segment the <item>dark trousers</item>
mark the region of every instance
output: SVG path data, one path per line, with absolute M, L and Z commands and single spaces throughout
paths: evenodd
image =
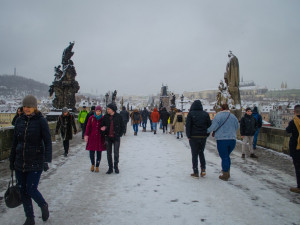
M 112 169 L 114 164 L 114 168 L 116 168 L 118 167 L 119 159 L 119 155 L 120 141 L 120 137 L 116 138 L 107 138 L 106 141 L 107 153 L 107 157 L 109 168 L 110 169 Z M 114 148 L 114 163 L 113 165 L 112 154 L 112 145 Z
M 147 124 L 147 120 L 145 120 L 147 119 L 143 120 L 142 127 L 143 125 L 143 129 L 146 129 Z
M 199 156 L 201 169 L 206 169 L 206 163 L 204 153 L 204 151 L 206 143 L 206 138 L 191 138 L 189 141 L 190 146 L 191 148 L 192 158 L 192 162 L 194 173 L 198 173 L 198 158 Z
M 167 132 L 168 124 L 164 124 L 163 122 L 163 133 L 166 132 Z
M 96 167 L 99 167 L 100 161 L 101 161 L 102 151 L 98 151 L 94 151 L 90 150 L 90 156 L 91 164 L 94 165 L 95 165 L 95 152 L 96 152 Z
M 63 144 L 65 153 L 68 154 L 69 150 L 69 140 L 63 140 Z
M 39 207 L 41 207 L 46 204 L 47 204 L 45 200 L 41 194 L 37 189 L 42 171 L 24 172 L 20 171 L 16 171 L 16 176 L 18 185 L 20 190 L 22 202 L 23 202 L 23 206 L 26 217 L 34 217 L 33 207 L 32 203 L 32 199 L 37 203 Z
M 127 128 L 127 122 L 123 122 L 124 124 L 124 134 L 126 134 Z
M 236 140 L 232 140 L 234 139 L 230 140 L 217 140 L 217 147 L 219 154 L 222 160 L 222 168 L 223 172 L 227 172 L 230 170 L 231 162 L 230 155 L 231 153 L 234 149 L 236 145 Z
M 296 177 L 297 183 L 297 187 L 300 188 L 300 151 L 298 150 L 296 150 L 292 157 L 294 166 L 295 167 Z
M 84 138 L 85 130 L 85 128 L 84 123 L 79 124 L 81 125 L 82 133 L 82 140 Z

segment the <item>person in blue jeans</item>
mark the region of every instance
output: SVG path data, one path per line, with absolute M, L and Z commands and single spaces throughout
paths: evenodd
M 212 122 L 211 126 L 207 129 L 207 133 L 215 132 L 214 136 L 217 142 L 217 148 L 222 161 L 221 166 L 222 164 L 222 172 L 223 174 L 219 176 L 219 179 L 226 181 L 230 178 L 230 169 L 231 163 L 230 154 L 234 149 L 236 145 L 236 141 L 237 131 L 239 126 L 238 119 L 234 115 L 230 113 L 229 108 L 227 104 L 223 104 L 221 107 L 221 112 L 217 113 Z
M 259 109 L 255 106 L 252 111 L 252 116 L 256 119 L 257 123 L 257 127 L 256 131 L 254 135 L 253 142 L 253 149 L 256 149 L 257 142 L 257 138 L 261 127 L 262 127 L 262 117 L 259 113 L 258 110 Z
M 26 218 L 24 225 L 35 225 L 34 212 L 32 202 L 33 199 L 41 209 L 42 217 L 43 221 L 48 220 L 49 216 L 48 204 L 38 189 L 38 186 L 42 171 L 46 171 L 49 169 L 48 164 L 52 159 L 52 144 L 50 132 L 47 120 L 43 116 L 37 109 L 37 100 L 33 95 L 28 95 L 23 100 L 23 114 L 18 119 L 15 124 L 12 146 L 9 159 L 10 161 L 10 169 L 15 170 L 18 186 L 20 190 L 23 206 Z
M 139 111 L 137 110 L 139 109 L 135 109 L 132 114 L 131 117 L 133 125 L 134 135 L 136 136 L 138 133 L 138 127 L 140 123 L 142 120 L 142 118 Z

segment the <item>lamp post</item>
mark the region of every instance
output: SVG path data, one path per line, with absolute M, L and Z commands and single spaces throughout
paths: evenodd
M 181 97 L 180 96 L 181 102 L 181 111 L 183 111 L 183 102 L 184 98 L 183 93 Z
M 106 109 L 106 113 L 107 111 L 107 106 L 109 95 L 107 92 L 105 95 Z

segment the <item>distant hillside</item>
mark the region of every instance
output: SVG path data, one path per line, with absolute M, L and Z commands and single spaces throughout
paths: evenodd
M 48 90 L 49 90 L 49 86 L 40 82 L 20 76 L 10 75 L 0 75 L 0 95 L 1 97 L 10 98 L 22 98 L 30 93 L 38 98 L 46 97 L 49 95 Z

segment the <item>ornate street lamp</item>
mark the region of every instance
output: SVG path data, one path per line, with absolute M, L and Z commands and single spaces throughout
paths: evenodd
M 183 102 L 184 98 L 183 93 L 181 97 L 180 96 L 181 102 L 181 111 L 183 111 Z

